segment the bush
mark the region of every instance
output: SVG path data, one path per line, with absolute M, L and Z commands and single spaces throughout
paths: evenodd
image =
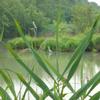
M 82 33 L 80 33 L 80 34 L 75 36 L 76 41 L 80 42 L 86 35 Z M 92 39 L 89 44 L 87 48 L 86 47 L 86 51 L 92 51 L 94 47 L 93 46 L 93 39 Z M 86 33 L 87 33 L 87 32 L 86 31 Z M 94 38 L 94 37 L 93 36 L 93 38 Z
M 93 44 L 94 49 L 97 49 L 95 50 L 100 51 L 100 35 L 94 35 L 94 36 L 93 40 L 92 38 Z
M 34 48 L 39 49 L 41 44 L 44 40 L 46 38 L 41 37 L 35 38 L 35 36 L 32 40 L 33 46 Z
M 49 38 L 47 39 L 41 44 L 40 48 L 47 51 L 48 49 L 49 48 L 54 51 L 56 48 L 56 40 L 53 38 Z
M 11 40 L 8 41 L 8 44 L 12 44 L 10 45 L 15 49 L 22 49 L 27 48 L 27 47 L 24 40 L 20 37 L 16 37 L 18 38 L 15 38 Z M 28 36 L 26 36 L 27 40 L 32 43 L 34 48 L 39 49 L 39 48 L 41 44 L 44 40 L 44 38 L 40 37 L 39 38 Z
M 77 47 L 79 43 L 79 39 L 78 39 L 75 37 L 70 37 L 70 38 L 66 36 L 62 37 L 61 36 L 58 42 L 58 51 L 72 51 Z M 56 44 L 57 46 L 56 39 L 54 38 L 49 38 L 45 40 L 41 45 L 41 47 L 42 49 L 47 51 L 48 49 L 49 48 L 54 51 L 56 50 Z
M 78 45 L 79 44 L 79 40 L 78 40 L 74 38 L 70 38 L 66 43 L 65 49 L 67 50 L 65 51 L 74 51 Z
M 70 51 L 74 51 L 79 44 L 81 40 L 82 40 L 85 35 L 79 35 L 73 36 L 63 35 L 65 36 L 61 36 L 59 37 L 58 46 L 58 51 L 68 52 Z M 44 38 L 46 37 L 37 37 L 39 38 L 34 37 L 26 36 L 27 40 L 32 43 L 34 48 L 37 49 L 41 48 L 43 50 L 48 51 L 48 49 L 51 49 L 52 51 L 56 51 L 56 45 L 57 45 L 55 37 L 50 37 L 46 39 Z M 100 51 L 100 35 L 96 35 L 98 34 L 94 35 L 94 36 L 86 50 L 87 51 L 93 51 L 91 50 L 96 49 L 96 51 Z M 22 49 L 27 48 L 26 44 L 25 43 L 22 39 L 21 37 L 18 37 L 13 39 L 8 41 L 8 43 L 10 43 L 14 49 Z
M 25 43 L 21 37 L 16 37 L 18 38 L 15 38 L 11 40 L 8 41 L 8 44 L 11 44 L 12 48 L 17 49 L 22 49 L 27 47 Z

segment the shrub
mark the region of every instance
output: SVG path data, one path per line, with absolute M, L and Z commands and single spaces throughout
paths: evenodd
M 79 42 L 80 39 L 75 38 L 77 37 L 73 37 L 63 36 L 65 37 L 60 37 L 60 38 L 58 42 L 58 51 L 72 51 L 78 46 Z M 56 50 L 56 39 L 53 38 L 49 38 L 45 40 L 41 45 L 41 47 L 42 49 L 47 51 L 48 49 L 49 48 L 54 51 Z
M 12 48 L 17 49 L 22 49 L 27 47 L 25 43 L 21 37 L 18 37 L 14 39 L 8 41 L 8 44 L 11 44 Z
M 18 38 L 15 38 L 11 40 L 8 41 L 8 44 L 12 44 L 10 45 L 15 49 L 22 49 L 27 48 L 27 47 L 24 40 L 20 37 L 16 37 Z M 33 38 L 30 36 L 25 36 L 28 41 L 32 43 L 34 48 L 39 48 L 41 44 L 44 40 L 44 38 L 40 37 L 39 38 L 33 37 Z
M 49 38 L 47 39 L 41 44 L 40 48 L 47 51 L 48 49 L 49 48 L 54 51 L 56 48 L 56 40 L 53 38 Z
M 33 46 L 34 48 L 39 49 L 41 44 L 44 40 L 46 38 L 41 37 L 35 38 L 35 36 L 32 40 Z
M 98 51 L 100 51 L 100 35 L 94 35 L 94 38 L 92 39 L 93 43 L 93 47 Z
M 65 47 L 66 51 L 74 51 L 78 45 L 79 43 L 76 39 L 72 38 L 68 40 L 66 44 L 66 49 Z
M 85 34 L 81 34 L 83 33 L 80 34 L 75 36 L 75 40 L 79 42 L 81 42 L 81 41 L 85 36 Z M 93 49 L 93 41 L 91 40 L 87 48 L 86 47 L 86 51 L 92 51 Z M 87 31 L 86 32 L 87 34 Z
M 69 51 L 67 52 L 71 51 L 74 51 L 84 37 L 86 35 L 80 34 L 82 35 L 70 36 L 66 35 L 62 36 L 59 37 L 58 46 L 58 51 L 64 51 L 62 52 Z M 56 43 L 57 45 L 55 37 L 50 37 L 46 39 L 44 38 L 46 37 L 38 37 L 38 38 L 36 37 L 26 36 L 27 40 L 32 43 L 34 48 L 37 49 L 41 48 L 43 50 L 48 51 L 48 49 L 51 49 L 52 51 L 56 51 Z M 27 48 L 26 44 L 25 43 L 21 37 L 16 37 L 18 38 L 15 38 L 11 40 L 8 41 L 8 43 L 10 43 L 14 49 L 22 49 Z M 98 51 L 100 51 L 100 35 L 98 35 L 96 34 L 90 42 L 86 50 L 87 51 L 92 51 L 93 49 L 93 48 L 97 50 Z

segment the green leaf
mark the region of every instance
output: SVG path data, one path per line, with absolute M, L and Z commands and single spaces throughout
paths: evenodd
M 32 94 L 36 99 L 37 100 L 39 100 L 39 96 L 38 95 L 32 88 L 31 86 L 30 88 L 30 86 L 25 80 L 22 75 L 17 73 L 17 75 L 20 80 L 26 87 Z
M 17 19 L 14 19 L 16 26 L 18 30 L 18 31 L 23 39 L 26 43 L 29 48 L 29 50 L 30 48 L 33 55 L 34 58 L 35 56 L 35 58 L 39 64 L 51 77 L 55 82 L 54 75 L 55 75 L 60 78 L 61 76 L 59 72 L 57 72 L 55 68 L 45 59 L 42 59 L 44 58 L 40 56 L 33 48 L 30 44 L 28 40 L 27 42 L 27 39 L 26 39 L 24 34 L 22 30 L 20 25 L 19 24 L 16 20 Z M 74 91 L 74 90 L 70 84 L 70 83 L 67 82 L 68 85 L 67 85 L 72 92 Z M 62 80 L 64 79 L 63 77 Z
M 67 78 L 68 80 L 69 81 L 75 72 L 77 68 L 83 54 L 89 44 L 91 39 L 96 27 L 98 21 L 100 16 L 99 16 L 94 23 L 92 28 L 90 32 L 88 34 L 81 42 L 79 46 L 77 47 L 70 60 L 63 73 L 62 72 L 62 77 L 65 73 L 65 72 L 69 70 L 69 73 Z
M 7 92 L 1 87 L 0 88 L 0 95 L 2 98 L 2 100 L 12 100 Z
M 87 93 L 85 97 L 89 95 L 89 94 L 100 82 L 100 78 L 98 76 L 97 81 L 93 82 L 93 84 Z M 99 79 L 98 80 L 98 78 L 99 78 Z
M 76 92 L 75 92 L 69 100 L 76 100 L 80 97 L 85 93 L 86 93 L 87 89 L 89 89 L 91 85 L 95 84 L 93 83 L 98 83 L 98 80 L 100 83 L 100 70 L 89 82 L 82 87 Z
M 6 75 L 4 71 L 0 70 L 0 75 L 2 76 L 8 87 L 11 91 L 15 98 L 15 100 L 17 99 L 16 94 L 14 87 L 13 81 L 11 79 L 8 75 Z
M 54 83 L 54 89 L 53 89 L 55 97 L 56 97 L 56 100 L 62 100 L 58 92 L 58 88 L 57 84 Z
M 29 50 L 30 48 L 33 56 L 34 58 L 35 56 L 35 58 L 39 64 L 51 77 L 55 82 L 54 75 L 52 74 L 54 74 L 58 77 L 60 78 L 61 76 L 59 72 L 57 72 L 53 66 L 51 66 L 47 60 L 43 59 L 44 58 L 40 56 L 33 48 L 30 44 L 32 43 L 28 43 L 30 42 L 26 40 L 28 39 L 26 39 L 24 34 L 22 30 L 20 25 L 19 24 L 15 18 L 14 21 L 18 30 L 19 33 L 23 39 L 26 43 L 29 48 Z M 70 84 L 67 82 L 68 85 L 70 90 L 73 91 L 74 91 Z M 63 79 L 63 78 L 62 77 L 62 79 Z
M 68 81 L 65 82 L 65 78 L 63 76 L 62 79 L 60 74 L 49 62 L 45 59 L 44 60 L 47 65 L 48 65 L 50 70 L 52 70 L 52 71 L 54 74 L 54 76 L 55 74 L 58 79 L 60 79 L 60 77 L 63 83 L 64 81 L 66 84 L 66 85 L 74 94 L 75 91 L 71 85 Z
M 30 50 L 31 48 L 32 55 L 37 61 L 42 68 L 50 75 L 53 80 L 55 80 L 52 74 L 53 73 L 49 71 L 51 70 L 49 70 L 47 65 L 45 63 L 40 55 L 35 51 L 31 45 L 32 44 L 28 41 L 27 40 L 25 37 L 25 36 L 22 30 L 20 25 L 16 19 L 14 19 L 14 21 L 18 30 L 19 33 L 25 42 L 26 44 L 29 48 Z
M 10 52 L 14 57 L 16 60 L 21 66 L 22 67 L 27 71 L 37 84 L 39 87 L 43 89 L 43 91 L 48 93 L 48 95 L 50 95 L 53 99 L 54 97 L 54 96 L 51 92 L 48 87 L 36 74 L 30 70 L 28 66 L 26 65 L 25 64 L 13 50 L 9 45 L 7 47 Z
M 26 93 L 28 92 L 28 88 L 26 88 L 23 94 L 22 99 L 23 100 L 25 100 Z M 29 86 L 30 84 L 32 79 L 30 75 L 30 77 L 28 83 Z M 33 65 L 32 72 L 34 70 L 34 66 Z
M 91 97 L 90 100 L 100 100 L 100 91 L 98 92 Z

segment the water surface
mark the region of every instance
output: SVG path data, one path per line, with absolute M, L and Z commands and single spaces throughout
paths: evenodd
M 94 76 L 100 69 L 100 53 L 85 53 L 82 58 L 78 68 L 74 76 L 71 80 L 72 81 L 70 81 L 73 87 L 77 90 L 80 86 L 80 79 L 82 80 L 83 84 L 84 84 Z M 52 79 L 46 74 L 36 61 L 32 56 L 31 52 L 28 50 L 20 50 L 22 51 L 17 51 L 17 52 L 20 57 L 29 68 L 32 69 L 34 68 L 34 72 L 42 79 L 45 81 L 50 88 L 52 87 L 53 83 Z M 51 53 L 40 51 L 38 51 L 40 55 L 49 61 L 55 68 L 56 69 L 61 73 L 62 73 L 66 66 L 72 55 L 72 53 L 59 53 L 57 56 L 55 53 Z M 18 72 L 24 75 L 26 77 L 24 78 L 29 78 L 29 76 L 27 72 L 22 68 L 21 67 L 14 59 L 10 53 L 4 48 L 1 47 L 0 50 L 0 68 L 3 69 L 5 68 L 10 69 L 14 71 Z M 12 74 L 14 73 L 10 73 L 14 81 L 16 86 L 15 87 L 19 92 L 20 87 L 20 83 L 15 75 Z M 32 81 L 32 85 L 36 90 L 37 91 L 38 91 L 41 95 L 42 91 L 41 89 L 37 89 L 39 88 L 33 84 L 35 83 Z M 2 84 L 4 83 L 4 82 L 0 76 L 0 85 L 3 86 Z M 65 77 L 66 79 L 67 74 L 66 72 Z M 58 63 L 57 65 L 57 61 L 58 59 Z M 21 90 L 24 91 L 24 90 L 25 89 Z M 67 100 L 69 98 L 65 99 Z M 100 84 L 99 87 L 100 89 Z M 49 100 L 51 99 L 46 99 Z M 88 100 L 88 98 L 86 99 Z M 26 100 L 28 100 L 27 98 Z

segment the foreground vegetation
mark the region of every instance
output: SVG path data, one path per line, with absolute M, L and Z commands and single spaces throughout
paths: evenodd
M 64 70 L 63 73 L 59 73 L 45 58 L 41 57 L 33 47 L 33 46 L 32 42 L 28 40 L 26 36 L 24 34 L 18 22 L 14 18 L 14 21 L 18 30 L 19 33 L 23 40 L 26 44 L 27 46 L 31 51 L 33 57 L 43 69 L 52 79 L 54 83 L 52 88 L 49 88 L 45 82 L 32 71 L 20 58 L 17 54 L 12 48 L 11 45 L 7 45 L 6 47 L 7 47 L 9 51 L 20 65 L 21 65 L 22 68 L 26 70 L 26 72 L 28 72 L 31 78 L 31 80 L 34 80 L 35 84 L 40 88 L 43 90 L 43 94 L 39 95 L 34 89 L 34 88 L 31 87 L 30 82 L 30 81 L 27 82 L 25 77 L 22 74 L 15 71 L 15 72 L 8 69 L 0 69 L 0 74 L 4 80 L 7 85 L 7 88 L 5 89 L 4 90 L 1 86 L 0 89 L 0 96 L 1 96 L 3 100 L 11 100 L 11 98 L 9 94 L 6 90 L 9 89 L 11 92 L 15 100 L 18 100 L 18 97 L 15 90 L 13 80 L 12 80 L 10 75 L 9 72 L 11 73 L 12 72 L 17 75 L 18 78 L 23 84 L 26 88 L 26 89 L 23 96 L 19 99 L 21 100 L 25 100 L 26 93 L 29 91 L 33 96 L 37 100 L 45 100 L 48 96 L 54 100 L 64 100 L 62 99 L 66 96 L 67 98 L 67 93 L 64 92 L 64 90 L 66 87 L 71 91 L 72 95 L 69 99 L 70 100 L 79 100 L 77 99 L 85 100 L 86 97 L 90 97 L 90 100 L 99 100 L 100 98 L 100 91 L 96 92 L 94 95 L 90 95 L 90 94 L 93 90 L 100 82 L 100 71 L 98 71 L 85 85 L 81 84 L 81 87 L 77 90 L 74 89 L 71 84 L 70 81 L 76 71 L 78 67 L 78 65 L 82 57 L 82 56 L 90 43 L 93 36 L 93 34 L 96 28 L 97 23 L 99 19 L 99 16 L 94 23 L 91 29 L 84 38 L 83 38 L 73 54 L 67 65 Z M 67 72 L 67 76 L 64 76 L 66 72 Z M 57 33 L 56 35 L 58 36 Z
M 64 52 L 69 52 L 73 51 L 77 48 L 79 44 L 85 36 L 86 35 L 80 34 L 82 35 L 70 36 L 66 35 L 62 36 L 58 36 L 60 37 L 58 43 L 59 41 L 58 45 L 59 43 L 58 47 L 58 50 Z M 44 37 L 37 37 L 25 36 L 29 42 L 31 42 L 34 48 L 37 49 L 41 49 L 47 51 L 49 50 L 56 51 L 56 43 L 57 45 L 55 37 L 46 37 L 48 38 Z M 87 51 L 100 51 L 100 35 L 98 34 L 93 35 L 93 38 L 92 38 L 90 43 L 86 50 Z M 17 38 L 12 39 L 7 42 L 9 44 L 11 44 L 12 48 L 17 49 L 23 49 L 28 48 L 25 42 L 21 37 L 17 37 Z
M 70 96 L 69 100 L 85 100 L 88 96 L 90 100 L 99 100 L 100 98 L 100 91 L 96 91 L 92 96 L 91 93 L 95 88 L 95 87 L 99 85 L 100 81 L 100 71 L 99 71 L 89 80 L 84 84 L 83 85 L 82 77 L 83 71 L 81 70 L 80 88 L 77 90 L 74 89 L 70 81 L 74 76 L 75 72 L 76 72 L 81 59 L 85 51 L 100 51 L 100 35 L 94 34 L 95 33 L 100 33 L 100 21 L 99 23 L 100 16 L 95 20 L 96 16 L 100 13 L 100 7 L 98 6 L 94 3 L 90 3 L 89 4 L 87 0 L 8 0 L 1 0 L 0 5 L 0 42 L 7 39 L 7 43 L 5 43 L 6 47 L 11 54 L 17 62 L 21 65 L 20 67 L 24 69 L 28 73 L 30 78 L 28 80 L 22 73 L 11 70 L 10 69 L 0 68 L 0 75 L 6 85 L 5 87 L 0 86 L 0 97 L 4 100 L 25 100 L 26 97 L 28 92 L 32 94 L 33 97 L 37 100 L 44 100 L 48 97 L 49 97 L 54 100 L 62 100 L 67 97 L 69 92 L 63 91 L 67 88 L 70 91 L 72 95 Z M 56 68 L 44 57 L 40 56 L 36 49 L 41 49 L 50 51 L 55 51 L 57 56 L 58 51 L 74 51 L 72 56 L 62 73 L 59 72 L 59 69 L 54 69 Z M 35 73 L 34 72 L 34 64 L 30 69 L 30 67 L 26 65 L 16 52 L 15 49 L 24 49 L 26 48 L 30 49 L 33 58 L 33 62 L 35 59 L 37 62 L 44 71 L 44 72 L 48 74 L 49 76 L 53 81 L 53 86 L 50 88 L 44 81 L 44 80 Z M 22 94 L 21 91 L 21 87 L 19 92 L 17 95 L 17 91 L 15 88 L 14 80 L 12 80 L 12 74 L 17 76 L 19 81 L 21 82 L 21 84 L 25 86 L 25 90 Z M 40 95 L 30 84 L 34 84 L 40 88 L 43 91 Z M 43 37 L 38 37 L 37 39 L 37 36 L 42 34 L 43 33 L 47 33 L 49 34 L 46 34 L 51 36 L 46 39 Z M 56 61 L 57 65 L 55 66 L 58 68 L 58 58 Z M 78 33 L 85 33 L 87 34 L 82 34 L 76 35 Z M 15 39 L 9 40 L 8 39 L 12 39 L 10 38 L 15 37 Z M 30 37 L 29 35 L 34 35 L 34 37 Z M 95 23 L 92 25 L 93 21 Z M 34 83 L 32 81 L 33 79 Z M 89 30 L 88 32 L 86 31 Z

